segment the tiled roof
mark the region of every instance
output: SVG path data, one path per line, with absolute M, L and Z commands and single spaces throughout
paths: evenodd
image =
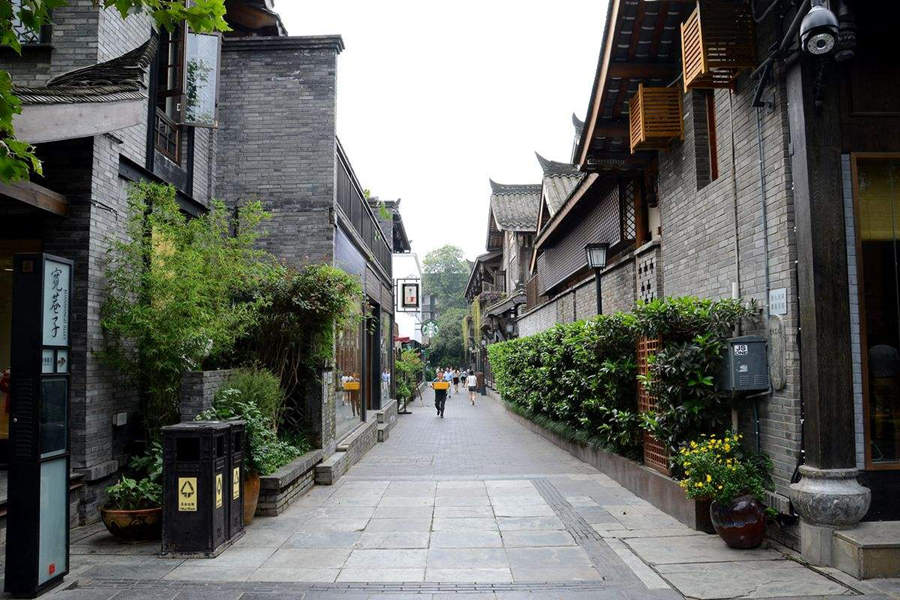
M 74 70 L 52 79 L 44 87 L 15 87 L 14 92 L 25 105 L 113 102 L 146 98 L 145 73 L 155 55 L 159 37 L 152 35 L 148 41 L 131 51 L 111 60 Z
M 538 184 L 520 185 L 510 185 L 497 183 L 491 180 L 492 194 L 490 200 L 491 213 L 498 230 L 532 232 L 536 230 L 537 219 L 540 206 L 542 185 Z
M 551 217 L 561 208 L 571 193 L 583 178 L 585 174 L 581 172 L 574 165 L 549 160 L 536 153 L 537 158 L 542 168 L 544 174 L 543 183 L 543 196 L 546 200 L 548 209 Z

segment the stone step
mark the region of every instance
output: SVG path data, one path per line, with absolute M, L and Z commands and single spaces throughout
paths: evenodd
M 379 423 L 377 427 L 377 431 L 376 433 L 378 442 L 383 442 L 387 441 L 389 437 L 392 424 L 384 423 Z
M 832 540 L 832 559 L 835 567 L 859 579 L 900 577 L 900 521 L 880 521 L 876 522 L 864 522 L 851 529 L 835 531 Z

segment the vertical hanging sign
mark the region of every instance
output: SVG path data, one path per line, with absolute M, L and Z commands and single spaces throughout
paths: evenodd
M 72 261 L 46 254 L 17 254 L 14 258 L 10 390 L 10 441 L 7 539 L 16 540 L 16 544 L 7 544 L 5 590 L 15 596 L 35 596 L 61 582 L 69 570 L 69 328 L 72 274 Z

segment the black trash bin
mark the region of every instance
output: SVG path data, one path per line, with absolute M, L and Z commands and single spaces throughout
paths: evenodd
M 231 481 L 228 473 L 231 426 L 227 422 L 209 421 L 205 422 L 187 422 L 163 428 L 163 460 L 164 497 L 162 553 L 179 556 L 214 557 L 228 546 L 228 512 L 229 504 L 226 500 L 226 481 Z
M 228 454 L 229 458 L 227 484 L 228 501 L 227 536 L 232 543 L 244 535 L 243 508 L 244 504 L 243 483 L 245 447 L 246 442 L 245 429 L 245 422 L 241 420 L 231 420 L 227 421 L 230 428 Z

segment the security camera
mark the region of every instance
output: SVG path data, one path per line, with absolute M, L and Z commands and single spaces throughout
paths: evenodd
M 800 29 L 800 38 L 803 50 L 808 53 L 815 56 L 822 56 L 831 53 L 835 47 L 838 36 L 838 21 L 836 17 L 825 5 L 825 0 L 811 0 L 812 7 L 803 19 Z

